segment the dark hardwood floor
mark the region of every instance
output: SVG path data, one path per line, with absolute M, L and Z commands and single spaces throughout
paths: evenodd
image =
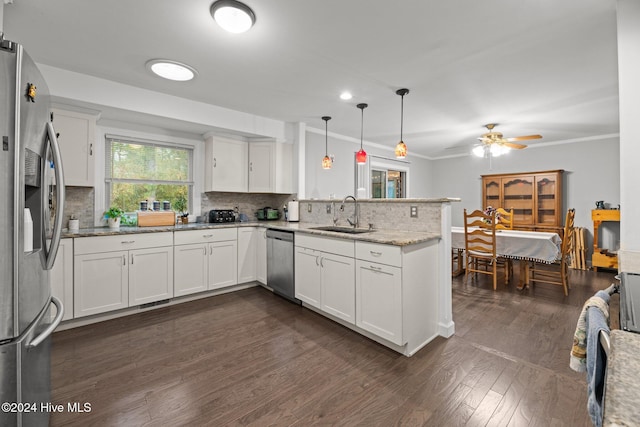
M 564 297 L 561 287 L 539 284 L 533 289 L 520 291 L 500 283 L 495 293 L 486 277 L 465 285 L 461 276 L 453 282 L 453 307 L 456 332 L 450 339 L 438 338 L 408 359 L 323 317 L 284 300 L 259 287 L 104 322 L 54 334 L 52 362 L 53 403 L 90 402 L 92 411 L 78 414 L 56 413 L 51 417 L 52 426 L 178 426 L 274 425 L 409 426 L 590 426 L 586 406 L 586 383 L 584 374 L 575 373 L 567 367 L 576 319 L 585 300 L 614 281 L 612 273 L 572 271 L 570 296 Z

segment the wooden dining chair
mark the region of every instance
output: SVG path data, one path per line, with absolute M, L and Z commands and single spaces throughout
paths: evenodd
M 508 272 L 505 264 L 500 265 L 496 252 L 496 233 L 495 212 L 488 215 L 478 209 L 468 214 L 465 208 L 464 213 L 465 241 L 465 253 L 466 257 L 465 272 L 465 283 L 467 283 L 469 273 L 491 275 L 493 280 L 493 290 L 497 289 L 498 268 L 503 268 L 505 281 L 508 284 Z
M 496 230 L 513 230 L 514 223 L 513 218 L 513 209 L 507 210 L 503 208 L 496 208 Z M 510 278 L 513 274 L 513 261 L 509 258 L 499 257 L 498 262 L 506 264 L 508 275 Z
M 570 209 L 567 211 L 563 233 L 560 258 L 551 264 L 547 264 L 539 262 L 533 262 L 529 272 L 530 274 L 529 281 L 552 284 L 562 286 L 564 291 L 565 296 L 568 296 L 568 290 L 570 286 L 568 278 L 570 258 L 569 259 L 573 246 L 575 209 Z
M 503 208 L 496 208 L 496 216 L 498 219 L 496 226 L 496 230 L 513 230 L 513 209 L 507 210 Z

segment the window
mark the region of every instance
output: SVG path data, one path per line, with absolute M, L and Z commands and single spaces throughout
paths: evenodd
M 372 167 L 371 174 L 371 198 L 405 198 L 405 172 L 396 170 L 377 168 Z
M 192 205 L 193 181 L 192 175 L 193 153 L 192 147 L 149 141 L 123 137 L 106 136 L 106 168 L 105 173 L 107 206 L 117 206 L 127 212 L 139 210 L 140 201 L 147 200 L 169 201 L 173 207 L 179 198 L 186 198 L 189 211 Z
M 387 199 L 404 198 L 409 198 L 409 176 L 410 166 L 409 162 L 381 157 L 373 155 L 368 156 L 367 164 L 363 165 L 355 164 L 355 173 L 356 193 L 359 198 Z

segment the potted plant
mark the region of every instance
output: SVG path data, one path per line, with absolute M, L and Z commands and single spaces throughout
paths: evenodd
M 188 216 L 189 214 L 187 210 L 187 199 L 181 196 L 175 201 L 173 205 L 175 209 L 179 212 L 181 219 L 180 221 L 184 224 L 188 224 Z
M 108 224 L 110 229 L 118 229 L 120 226 L 120 221 L 124 214 L 124 213 L 120 208 L 112 206 L 110 209 L 105 212 L 105 216 L 106 216 L 108 220 Z

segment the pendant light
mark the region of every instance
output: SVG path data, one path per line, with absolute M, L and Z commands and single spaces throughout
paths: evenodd
M 405 88 L 396 91 L 396 94 L 401 96 L 401 125 L 400 140 L 395 148 L 395 154 L 397 159 L 404 159 L 407 154 L 407 149 L 406 145 L 403 141 L 403 101 L 404 95 L 408 94 L 409 90 Z
M 332 160 L 328 155 L 328 121 L 332 119 L 331 118 L 330 116 L 323 116 L 322 118 L 325 122 L 325 155 L 323 159 L 322 160 L 322 168 L 326 170 L 331 169 L 332 165 Z
M 368 107 L 368 104 L 364 103 L 362 103 L 357 105 L 357 108 L 361 109 L 361 140 L 360 149 L 356 154 L 356 160 L 357 164 L 366 164 L 367 160 L 367 154 L 363 149 L 363 123 L 364 109 Z

